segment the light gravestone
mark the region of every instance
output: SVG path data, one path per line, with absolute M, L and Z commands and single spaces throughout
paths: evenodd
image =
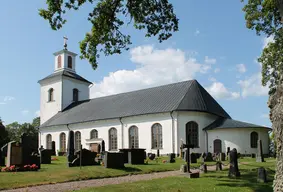
M 228 176 L 231 177 L 239 177 L 240 175 L 239 169 L 238 166 L 238 154 L 236 149 L 234 148 L 233 150 L 229 152 L 230 163 L 229 172 Z
M 259 140 L 257 142 L 257 147 L 258 151 L 256 157 L 256 162 L 264 162 L 263 154 L 262 149 L 262 142 L 263 141 Z
M 259 167 L 261 168 L 258 168 L 258 176 L 257 181 L 260 182 L 266 183 L 267 181 L 267 175 L 266 171 L 263 167 Z
M 7 160 L 6 167 L 9 167 L 13 165 L 17 166 L 21 166 L 22 164 L 22 148 L 19 144 L 14 141 L 8 143 L 7 156 Z

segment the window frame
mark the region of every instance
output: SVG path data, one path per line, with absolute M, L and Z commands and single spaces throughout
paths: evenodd
M 163 128 L 161 124 L 159 123 L 154 123 L 151 127 L 151 148 L 154 149 L 163 149 Z M 156 132 L 155 130 L 156 128 Z
M 79 100 L 79 90 L 76 88 L 74 88 L 73 91 L 73 102 L 78 102 Z
M 109 136 L 109 147 L 108 145 L 109 151 L 118 151 L 118 133 L 116 128 L 115 127 L 111 127 L 113 128 L 110 128 L 108 132 Z
M 75 150 L 76 151 L 80 150 L 81 144 L 81 132 L 80 131 L 76 131 L 74 136 Z M 78 136 L 79 134 L 79 138 Z M 79 140 L 79 144 L 78 142 Z
M 51 134 L 47 134 L 46 137 L 46 149 L 47 149 L 51 150 L 52 148 L 52 135 Z M 49 138 L 50 138 L 50 139 L 49 140 Z
M 59 136 L 59 138 L 60 144 L 59 142 L 60 146 L 60 151 L 62 152 L 66 152 L 66 134 L 63 132 L 61 132 Z M 64 137 L 61 136 L 65 135 L 64 136 Z
M 139 147 L 139 130 L 137 126 L 134 125 L 130 127 L 128 131 L 129 131 L 129 148 L 138 149 Z M 133 136 L 132 134 L 133 132 Z
M 90 139 L 97 139 L 98 137 L 98 133 L 97 129 L 92 129 L 90 133 Z M 97 137 L 92 137 L 93 135 L 93 134 Z
M 71 69 L 73 68 L 73 60 L 72 56 L 69 55 L 67 58 L 67 67 Z
M 48 102 L 52 102 L 55 101 L 54 98 L 54 89 L 52 88 L 51 87 L 48 91 Z
M 199 141 L 199 126 L 197 122 L 193 121 L 190 121 L 186 123 L 186 138 L 185 140 L 187 144 L 188 140 L 188 135 L 190 135 L 190 144 L 193 144 L 194 146 L 194 148 L 200 148 Z
M 259 135 L 256 131 L 252 131 L 250 134 L 250 147 L 253 148 L 258 148 L 258 143 Z

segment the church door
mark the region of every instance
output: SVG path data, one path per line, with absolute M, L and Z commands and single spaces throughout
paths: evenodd
M 220 139 L 216 139 L 215 141 L 214 139 L 214 153 L 222 153 L 222 147 L 221 140 Z

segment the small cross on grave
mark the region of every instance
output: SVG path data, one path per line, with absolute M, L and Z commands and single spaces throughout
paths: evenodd
M 199 174 L 198 172 L 196 173 L 192 173 L 190 170 L 190 151 L 191 147 L 193 150 L 194 146 L 194 145 L 190 143 L 190 135 L 188 135 L 188 141 L 187 139 L 188 143 L 186 144 L 182 144 L 181 149 L 182 150 L 186 148 L 187 150 L 185 159 L 186 159 L 187 168 L 187 172 L 190 174 L 188 176 L 191 178 L 199 178 Z

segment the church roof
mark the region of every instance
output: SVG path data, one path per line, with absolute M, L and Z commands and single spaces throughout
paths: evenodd
M 235 120 L 231 119 L 223 118 L 224 117 L 220 117 L 203 129 L 204 130 L 211 130 L 215 129 L 230 128 L 261 128 L 272 129 L 269 127 L 267 127 L 253 124 L 245 122 Z
M 195 80 L 186 81 L 145 89 L 113 95 L 77 102 L 72 104 L 65 109 L 54 116 L 43 124 L 40 126 L 42 127 L 71 124 L 75 123 L 109 119 L 132 116 L 167 112 L 176 111 L 195 111 L 211 113 L 224 118 L 231 118 L 229 115 L 206 90 Z
M 92 84 L 92 82 L 90 82 L 84 78 L 77 74 L 70 71 L 65 70 L 61 70 L 63 71 L 56 72 L 40 80 L 39 81 L 39 82 L 49 79 L 59 76 L 64 76 L 75 79 L 81 81 L 86 82 L 90 84 Z

